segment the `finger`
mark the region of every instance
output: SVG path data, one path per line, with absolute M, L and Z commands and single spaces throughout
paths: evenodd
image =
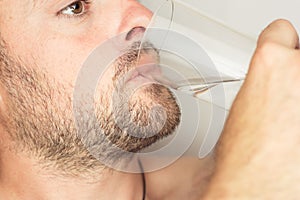
M 265 29 L 261 34 L 259 37 L 257 46 L 260 46 L 266 43 L 277 43 L 277 44 L 285 46 L 289 48 L 293 48 L 294 49 L 298 47 L 299 41 L 299 37 L 296 30 L 290 22 L 286 20 L 281 19 L 273 22 L 267 27 Z

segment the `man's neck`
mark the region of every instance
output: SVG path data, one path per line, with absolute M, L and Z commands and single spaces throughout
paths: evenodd
M 68 178 L 56 176 L 47 176 L 35 161 L 24 156 L 17 155 L 9 151 L 4 151 L 0 157 L 0 199 L 13 200 L 40 200 L 44 199 L 51 200 L 63 200 L 67 199 L 72 200 L 90 200 L 88 199 L 103 200 L 117 199 L 124 200 L 141 200 L 143 195 L 143 191 L 142 176 L 139 174 L 129 174 L 113 171 L 103 171 L 99 176 L 99 181 L 93 182 L 90 180 L 86 180 L 78 178 Z

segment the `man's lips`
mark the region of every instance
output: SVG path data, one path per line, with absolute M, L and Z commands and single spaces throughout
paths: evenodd
M 157 82 L 155 78 L 162 75 L 161 70 L 158 64 L 157 63 L 157 56 L 158 55 L 153 52 L 151 53 L 144 54 L 139 57 L 138 56 L 138 60 L 133 68 L 129 71 L 125 77 L 125 84 L 130 83 L 140 84 L 151 83 Z
M 156 77 L 158 77 L 162 75 L 161 71 L 157 64 L 153 64 L 155 63 L 151 64 L 145 64 L 141 66 L 138 66 L 132 70 L 127 74 L 125 83 L 134 83 L 138 84 L 153 83 L 157 83 Z

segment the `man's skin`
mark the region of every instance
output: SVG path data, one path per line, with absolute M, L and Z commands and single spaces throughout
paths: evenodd
M 49 1 L 37 0 L 0 0 L 0 37 L 3 47 L 1 54 L 1 74 L 9 80 L 21 77 L 19 81 L 25 80 L 26 84 L 17 82 L 7 83 L 1 76 L 0 97 L 0 127 L 1 131 L 0 140 L 0 199 L 11 200 L 93 200 L 111 199 L 130 200 L 142 200 L 142 174 L 134 174 L 124 173 L 112 170 L 102 170 L 101 164 L 95 164 L 94 159 L 81 160 L 88 156 L 74 145 L 80 153 L 68 153 L 69 159 L 58 166 L 54 164 L 57 160 L 45 163 L 40 157 L 36 156 L 36 147 L 29 146 L 33 151 L 23 149 L 22 143 L 15 143 L 15 133 L 10 129 L 11 123 L 8 113 L 14 115 L 20 107 L 10 107 L 15 99 L 12 95 L 21 96 L 19 105 L 22 109 L 27 101 L 35 102 L 35 92 L 24 96 L 22 86 L 28 84 L 34 89 L 39 89 L 39 85 L 33 84 L 31 77 L 13 70 L 19 66 L 27 70 L 42 70 L 47 72 L 47 76 L 56 81 L 46 84 L 53 87 L 50 94 L 54 94 L 53 98 L 47 98 L 41 103 L 52 106 L 49 102 L 55 100 L 60 103 L 57 107 L 65 109 L 64 94 L 54 93 L 60 88 L 54 88 L 56 82 L 65 86 L 74 84 L 79 70 L 86 58 L 96 46 L 108 39 L 121 33 L 126 33 L 136 27 L 146 27 L 153 14 L 135 0 L 95 0 L 90 3 L 82 1 L 76 1 L 86 6 L 87 14 L 76 16 L 72 14 L 70 6 L 75 1 L 67 0 L 53 0 Z M 196 158 L 182 158 L 171 166 L 157 172 L 146 174 L 147 190 L 147 199 L 197 199 L 201 194 L 207 182 L 213 167 L 213 160 L 211 156 L 203 161 Z M 39 102 L 33 105 L 30 103 L 24 113 L 23 121 L 27 121 L 34 112 L 44 112 L 43 107 L 39 107 Z M 42 158 L 52 158 L 58 155 L 60 160 L 67 159 L 59 154 L 67 148 L 74 149 L 67 139 L 62 149 L 58 149 L 55 153 L 43 154 Z M 39 129 L 42 135 L 44 128 L 33 122 L 44 117 L 35 117 L 29 128 Z M 44 144 L 39 149 L 43 149 L 48 145 L 55 150 L 56 144 Z M 90 164 L 94 168 L 79 168 L 78 166 Z M 33 137 L 33 143 L 38 142 L 39 134 Z M 20 127 L 20 132 L 28 128 L 28 124 Z M 62 135 L 60 140 L 64 141 L 68 135 Z M 68 116 L 63 114 L 59 122 Z M 21 135 L 21 140 L 27 141 L 26 137 Z M 10 73 L 4 72 L 5 64 L 7 69 Z M 72 94 L 72 88 L 65 91 Z M 13 65 L 11 61 L 16 61 L 17 65 Z M 11 88 L 20 86 L 20 90 Z M 177 174 L 175 182 L 173 174 Z M 79 161 L 73 165 L 73 160 Z M 59 130 L 64 129 L 58 125 Z M 11 60 L 7 59 L 7 53 Z M 42 95 L 36 95 L 37 99 Z M 48 119 L 44 119 L 46 124 Z M 189 170 L 185 170 L 188 165 Z
M 300 175 L 299 171 L 300 161 L 299 156 L 300 150 L 299 146 L 300 142 L 300 109 L 299 105 L 300 99 L 300 95 L 299 91 L 300 85 L 300 52 L 298 48 L 299 42 L 298 36 L 293 26 L 288 22 L 284 20 L 277 20 L 267 27 L 262 33 L 259 38 L 256 50 L 252 60 L 247 78 L 234 103 L 217 150 L 217 167 L 205 199 L 299 199 L 300 195 L 299 188 Z
M 298 37 L 292 26 L 285 21 L 277 21 L 268 27 L 262 34 L 258 42 L 258 47 L 253 58 L 246 81 L 234 104 L 217 150 L 217 167 L 206 194 L 205 199 L 297 199 L 299 195 L 297 191 L 300 178 L 298 173 L 299 159 L 299 141 L 297 135 L 300 125 L 298 104 L 300 96 L 297 90 L 300 85 L 298 78 L 300 74 L 300 55 L 296 48 L 298 44 Z M 120 33 L 129 31 L 135 27 L 146 27 L 152 15 L 149 11 L 133 0 L 114 0 L 94 1 L 92 13 L 81 18 L 57 15 L 63 9 L 74 2 L 68 0 L 46 1 L 37 1 L 34 7 L 34 0 L 0 0 L 0 29 L 1 37 L 9 47 L 7 51 L 13 55 L 15 60 L 20 60 L 28 66 L 33 67 L 39 66 L 45 68 L 51 77 L 55 77 L 58 82 L 73 82 L 81 65 L 92 49 L 105 40 Z M 92 174 L 97 178 L 55 175 L 56 168 L 52 168 L 52 173 L 48 173 L 51 165 L 45 170 L 38 159 L 27 152 L 20 152 L 13 148 L 12 141 L 7 131 L 5 114 L 8 109 L 9 97 L 2 81 L 0 89 L 1 135 L 0 156 L 0 199 L 13 200 L 53 199 L 57 200 L 62 199 L 80 200 L 85 199 L 142 199 L 142 182 L 140 174 L 130 174 L 108 170 L 96 171 Z M 209 156 L 205 162 L 192 160 L 183 158 L 171 166 L 158 172 L 147 174 L 147 199 L 195 199 L 200 198 L 201 188 L 208 180 L 208 175 L 202 171 L 211 171 L 212 160 Z M 93 22 L 88 24 L 87 16 L 93 16 Z M 187 170 L 188 163 L 194 164 Z M 69 73 L 62 73 L 62 68 Z

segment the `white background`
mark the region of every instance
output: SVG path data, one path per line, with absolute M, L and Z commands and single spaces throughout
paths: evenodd
M 280 18 L 284 18 L 290 20 L 299 31 L 300 29 L 300 0 L 180 0 L 184 2 L 194 6 L 193 7 L 213 18 L 214 18 L 230 27 L 235 29 L 242 33 L 251 37 L 255 39 L 262 29 L 269 23 L 275 19 Z

